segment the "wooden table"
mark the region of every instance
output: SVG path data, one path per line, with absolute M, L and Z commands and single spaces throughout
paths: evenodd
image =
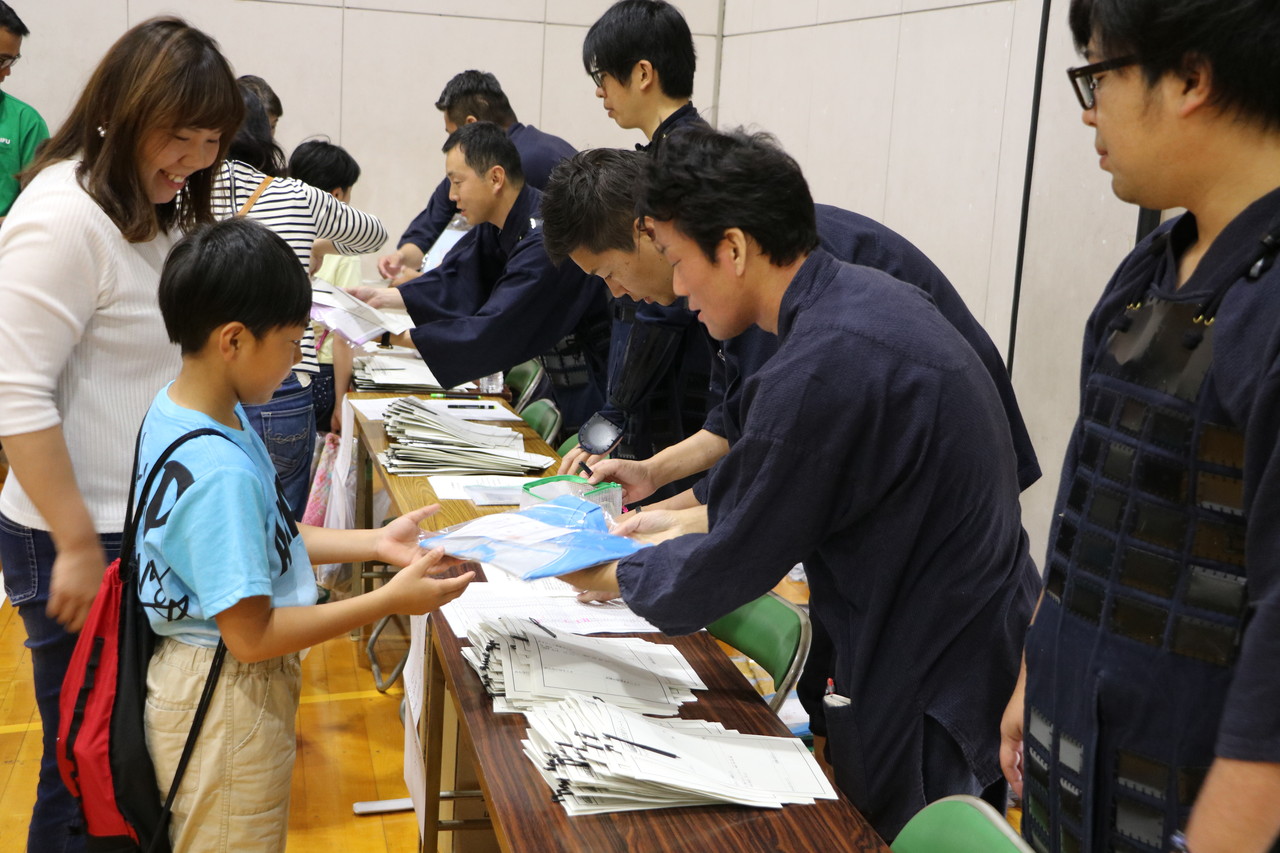
M 551 791 L 521 749 L 527 724 L 523 715 L 496 715 L 480 680 L 460 653 L 467 641 L 458 639 L 439 613 L 428 619 L 423 705 L 418 731 L 425 755 L 426 817 L 422 849 L 436 852 L 440 830 L 472 829 L 473 823 L 441 821 L 442 757 L 453 744 L 445 742 L 446 696 L 451 697 L 458 724 L 457 749 L 469 751 L 498 847 L 505 853 L 607 853 L 611 851 L 644 851 L 648 853 L 749 853 L 753 851 L 855 851 L 859 853 L 888 853 L 889 849 L 846 798 L 773 810 L 730 806 L 675 808 L 570 817 L 551 797 Z M 698 702 L 682 705 L 681 717 L 713 720 L 745 733 L 790 737 L 790 733 L 706 632 L 677 639 L 658 634 L 637 635 L 651 641 L 677 645 L 707 686 L 707 691 L 697 691 Z M 375 462 L 386 441 L 382 425 L 357 415 L 358 470 L 365 481 L 357 486 L 357 523 L 371 521 L 370 485 L 373 476 L 379 476 L 396 512 L 436 501 L 426 477 L 391 476 Z M 508 507 L 476 507 L 468 501 L 443 501 L 441 511 L 425 522 L 433 530 Z M 556 455 L 526 428 L 526 450 Z

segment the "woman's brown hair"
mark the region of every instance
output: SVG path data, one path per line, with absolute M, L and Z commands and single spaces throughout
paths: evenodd
M 244 106 L 231 69 L 212 38 L 175 17 L 157 17 L 139 24 L 124 34 L 108 51 L 98 65 L 68 118 L 22 175 L 23 187 L 43 169 L 65 159 L 80 159 L 77 175 L 80 183 L 131 243 L 153 239 L 160 230 L 180 229 L 185 233 L 213 221 L 210 202 L 214 176 L 242 119 Z M 151 130 L 183 128 L 207 129 L 221 131 L 218 158 L 211 167 L 192 174 L 183 189 L 171 203 L 153 204 L 139 172 L 142 145 Z

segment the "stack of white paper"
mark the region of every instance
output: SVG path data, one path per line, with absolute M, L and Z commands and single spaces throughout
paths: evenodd
M 575 589 L 559 579 L 548 578 L 527 582 L 485 565 L 485 572 L 489 583 L 472 583 L 459 598 L 441 608 L 456 636 L 464 638 L 482 621 L 503 616 L 522 618 L 533 617 L 553 631 L 586 635 L 600 633 L 659 633 L 659 629 L 635 613 L 620 599 L 609 602 L 579 602 Z
M 365 357 L 355 357 L 353 365 L 353 375 L 357 391 L 410 393 L 442 390 L 441 386 L 424 361 L 411 355 L 403 355 L 379 353 Z
M 556 704 L 542 706 L 526 713 L 530 726 L 524 750 L 570 815 L 728 803 L 777 809 L 786 804 L 810 804 L 819 799 L 834 799 L 838 797 L 806 746 L 797 738 L 746 735 L 707 721 L 651 719 L 587 696 L 571 696 Z
M 523 436 L 509 428 L 473 423 L 432 409 L 424 401 L 413 398 L 403 398 L 389 405 L 384 414 L 384 426 L 390 445 L 379 459 L 390 473 L 403 476 L 439 474 L 500 474 L 515 475 L 541 471 L 555 462 L 552 457 L 525 452 Z
M 355 344 L 359 345 L 379 337 L 385 332 L 396 334 L 411 328 L 413 324 L 406 313 L 380 311 L 325 281 L 313 278 L 312 283 L 313 302 L 311 316 Z
M 553 631 L 536 620 L 502 617 L 480 621 L 467 635 L 472 645 L 462 651 L 494 699 L 495 713 L 521 712 L 577 694 L 589 695 L 644 714 L 675 715 L 681 703 L 697 701 L 691 690 L 707 688 L 676 647 L 650 643 L 638 638 L 611 638 L 585 637 Z

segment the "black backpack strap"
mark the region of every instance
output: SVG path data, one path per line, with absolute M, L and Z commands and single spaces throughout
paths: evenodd
M 149 495 L 159 473 L 180 446 L 193 439 L 207 435 L 218 436 L 234 444 L 232 439 L 220 431 L 212 428 L 201 428 L 188 432 L 174 440 L 159 456 L 149 471 L 140 493 L 135 492 L 137 481 L 136 475 L 142 434 L 140 427 L 134 455 L 133 476 L 131 480 L 128 517 L 122 541 L 121 560 L 121 579 L 123 584 L 133 584 L 137 534 Z M 227 651 L 221 638 L 215 651 L 196 712 L 155 832 L 147 851 L 161 850 L 160 838 L 167 838 L 167 827 L 178 788 L 188 765 L 218 682 Z M 133 592 L 136 596 L 136 587 L 128 586 Z M 135 495 L 139 498 L 135 506 Z
M 218 430 L 211 428 L 200 428 L 184 434 L 171 442 L 160 455 L 148 473 L 140 494 L 136 492 L 137 472 L 143 428 L 140 427 L 136 444 L 130 489 L 129 504 L 125 527 L 121 543 L 121 578 L 124 583 L 132 577 L 135 566 L 133 558 L 136 547 L 136 537 L 150 492 L 159 474 L 163 469 L 165 464 L 179 447 L 192 439 L 207 435 L 214 435 L 234 444 L 233 440 Z M 139 499 L 134 503 L 135 496 Z

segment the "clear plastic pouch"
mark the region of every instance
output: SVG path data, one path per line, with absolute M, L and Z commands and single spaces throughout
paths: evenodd
M 611 523 L 616 520 L 622 511 L 622 487 L 616 483 L 603 483 L 593 486 L 585 478 L 575 475 L 559 475 L 533 481 L 525 484 L 522 488 L 519 507 L 523 509 L 567 494 L 587 500 L 601 507 L 605 511 L 607 521 Z

